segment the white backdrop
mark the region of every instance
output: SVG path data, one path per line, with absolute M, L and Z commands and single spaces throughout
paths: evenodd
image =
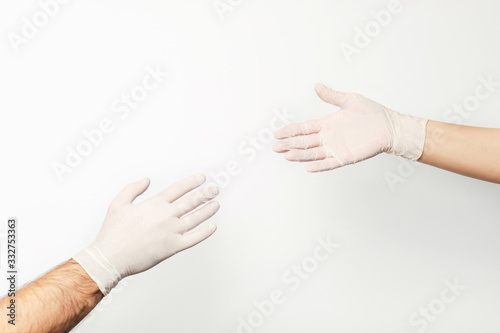
M 357 28 L 378 29 L 371 11 L 387 10 L 389 1 L 326 1 L 149 0 L 67 1 L 45 23 L 39 1 L 25 0 L 0 3 L 1 56 L 0 67 L 1 152 L 2 156 L 0 220 L 18 216 L 20 285 L 29 282 L 86 246 L 96 236 L 110 200 L 125 184 L 148 175 L 153 181 L 147 197 L 182 177 L 199 172 L 215 175 L 236 159 L 241 168 L 221 186 L 221 210 L 213 219 L 220 228 L 209 240 L 170 259 L 148 272 L 123 281 L 74 332 L 237 332 L 242 322 L 239 332 L 483 332 L 500 332 L 499 210 L 499 187 L 389 156 L 380 156 L 363 163 L 323 174 L 306 174 L 304 165 L 294 165 L 273 152 L 266 131 L 277 111 L 292 113 L 294 122 L 318 117 L 336 110 L 315 97 L 314 84 L 317 80 L 338 89 L 359 92 L 398 111 L 442 121 L 459 121 L 471 126 L 500 127 L 500 87 L 492 87 L 490 97 L 458 114 L 453 105 L 473 102 L 475 89 L 487 77 L 500 81 L 499 1 L 402 0 L 390 23 L 378 30 L 370 30 L 370 43 L 348 60 L 341 50 L 342 42 L 356 46 Z M 59 181 L 52 164 L 65 162 L 68 147 L 74 150 L 85 138 L 83 131 L 95 130 L 103 119 L 108 119 L 113 129 Z M 170 73 L 134 108 L 123 108 L 122 94 L 137 93 L 149 69 Z M 329 237 L 341 246 L 315 268 L 309 259 L 321 239 Z M 300 279 L 300 286 L 283 278 L 306 259 L 310 275 Z M 266 305 L 274 289 L 284 292 L 283 303 L 259 312 L 255 302 Z M 259 150 L 250 147 L 249 138 L 258 136 Z M 458 283 L 467 289 L 450 290 L 449 284 Z M 7 291 L 6 280 L 0 277 L 2 294 Z M 6 223 L 2 222 L 2 244 L 4 248 Z M 30 31 L 25 20 L 39 24 Z M 399 180 L 391 188 L 386 178 Z

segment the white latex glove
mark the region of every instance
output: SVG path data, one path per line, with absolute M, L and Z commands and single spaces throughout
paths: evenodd
M 196 208 L 212 199 L 218 195 L 218 188 L 214 186 L 201 189 L 184 196 L 188 192 L 199 187 L 207 179 L 202 175 L 194 175 L 175 183 L 156 195 L 142 202 L 136 204 L 132 202 L 149 187 L 150 182 L 148 178 L 127 185 L 110 204 L 102 227 L 98 235 L 91 245 L 73 257 L 85 270 L 96 283 L 105 296 L 124 277 L 145 271 L 177 253 L 195 245 L 207 238 L 215 232 L 217 226 L 212 222 L 192 232 L 187 233 L 215 214 L 219 208 L 218 202 L 213 201 L 193 212 Z
M 273 148 L 276 152 L 285 153 L 285 158 L 291 161 L 309 162 L 314 161 L 306 169 L 310 172 L 318 172 L 331 170 L 343 166 L 359 162 L 384 152 L 404 157 L 411 160 L 418 160 L 422 154 L 424 145 L 427 119 L 418 118 L 396 112 L 358 94 L 335 91 L 321 84 L 316 84 L 316 92 L 323 101 L 342 108 L 339 111 L 319 119 L 289 125 L 277 131 L 275 136 L 279 141 L 275 143 Z

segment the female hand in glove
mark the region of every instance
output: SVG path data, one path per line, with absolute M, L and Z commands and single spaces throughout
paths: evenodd
M 318 83 L 315 90 L 323 101 L 342 108 L 336 112 L 321 118 L 287 126 L 277 131 L 275 136 L 279 141 L 274 144 L 274 151 L 285 154 L 285 158 L 291 161 L 312 162 L 306 169 L 311 172 L 317 172 L 331 170 L 342 166 L 359 162 L 385 152 L 415 160 L 421 156 L 425 138 L 425 129 L 427 120 L 400 114 L 358 94 L 334 91 Z
M 463 175 L 500 184 L 500 129 L 494 129 L 456 125 L 423 119 L 399 113 L 358 94 L 341 92 L 330 89 L 319 83 L 316 87 L 316 92 L 322 100 L 340 108 L 340 110 L 324 117 L 287 126 L 274 133 L 277 140 L 273 148 L 276 152 L 285 154 L 285 158 L 291 161 L 312 162 L 307 167 L 307 171 L 312 172 L 328 171 L 342 166 L 356 163 L 383 153 L 391 154 L 434 166 Z

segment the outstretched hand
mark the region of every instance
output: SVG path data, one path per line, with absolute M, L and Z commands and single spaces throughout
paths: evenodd
M 300 123 L 289 125 L 277 131 L 274 136 L 279 140 L 272 148 L 279 153 L 285 153 L 286 160 L 302 162 L 312 162 L 306 169 L 310 172 L 318 172 L 332 170 L 342 166 L 356 163 L 385 152 L 415 160 L 419 158 L 422 153 L 425 136 L 425 125 L 427 120 L 400 114 L 358 94 L 335 91 L 321 84 L 316 84 L 316 91 L 319 97 L 324 101 L 340 108 L 340 110 L 325 117 Z
M 145 271 L 173 255 L 197 244 L 207 238 L 215 232 L 216 227 L 215 223 L 210 223 L 196 230 L 191 231 L 216 213 L 219 208 L 219 204 L 213 201 L 196 210 L 195 209 L 213 199 L 218 195 L 218 188 L 214 186 L 200 189 L 192 193 L 186 194 L 197 188 L 205 182 L 205 177 L 201 175 L 194 175 L 172 185 L 156 195 L 142 202 L 136 204 L 132 202 L 147 190 L 151 181 L 147 178 L 127 185 L 110 204 L 102 227 L 95 241 L 88 247 L 74 257 L 96 282 L 105 295 L 121 279 L 127 276 Z

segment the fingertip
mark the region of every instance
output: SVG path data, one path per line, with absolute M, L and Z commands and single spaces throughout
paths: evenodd
M 286 137 L 286 135 L 284 135 L 284 131 L 281 129 L 277 131 L 276 131 L 274 135 L 274 138 L 278 140 L 282 139 Z
M 208 238 L 214 234 L 217 229 L 217 224 L 210 222 L 199 228 L 189 233 L 183 235 L 183 239 L 184 245 L 181 250 L 184 250 L 192 247 L 204 241 Z
M 318 92 L 322 90 L 327 89 L 327 88 L 323 83 L 319 83 L 319 82 L 315 84 L 315 88 L 316 92 Z
M 323 101 L 328 102 L 327 98 L 327 94 L 330 89 L 325 85 L 321 83 L 317 83 L 315 86 L 315 90 L 317 94 Z
M 219 210 L 220 208 L 220 203 L 214 200 L 209 203 L 204 207 L 201 209 L 206 208 L 208 213 L 208 214 L 205 218 L 205 220 L 207 220 L 214 216 Z M 213 223 L 212 221 L 211 223 Z
M 197 183 L 201 185 L 202 184 L 206 181 L 206 176 L 203 174 L 198 174 L 194 176 L 196 180 Z
M 214 233 L 215 233 L 215 232 L 217 229 L 217 225 L 215 223 L 211 222 L 210 222 L 207 227 L 209 229 L 210 233 L 210 235 Z
M 319 172 L 319 171 L 315 165 L 313 164 L 311 164 L 306 167 L 306 171 L 310 173 L 315 173 Z
M 289 161 L 295 161 L 297 160 L 296 153 L 293 151 L 289 151 L 285 153 L 284 157 Z
M 146 177 L 144 178 L 140 181 L 141 186 L 142 185 L 143 185 L 145 189 L 149 188 L 149 187 L 151 183 L 151 179 L 148 177 Z
M 214 185 L 206 188 L 207 193 L 208 197 L 213 198 L 215 198 L 220 193 L 219 188 L 219 187 Z
M 132 203 L 135 199 L 146 191 L 149 187 L 150 183 L 150 177 L 146 177 L 128 184 L 119 192 L 115 199 L 116 200 L 122 202 Z
M 214 206 L 214 212 L 217 212 L 220 208 L 220 204 L 219 202 L 214 200 L 211 204 Z
M 273 146 L 273 150 L 278 153 L 280 153 L 284 152 L 285 148 L 282 142 L 275 142 Z

